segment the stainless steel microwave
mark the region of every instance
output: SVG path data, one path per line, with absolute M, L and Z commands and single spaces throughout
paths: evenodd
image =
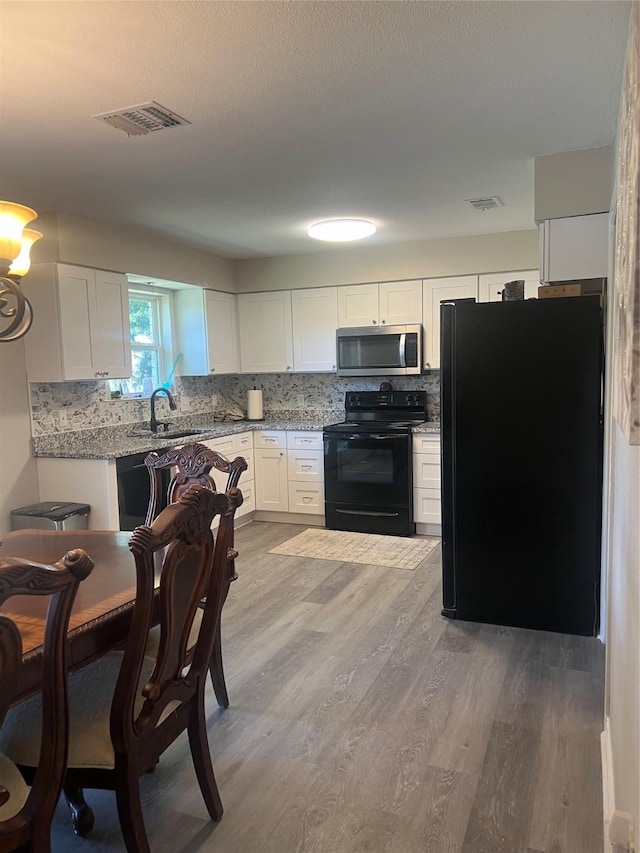
M 337 376 L 415 375 L 422 373 L 422 325 L 398 325 L 367 327 L 341 328 L 336 331 Z

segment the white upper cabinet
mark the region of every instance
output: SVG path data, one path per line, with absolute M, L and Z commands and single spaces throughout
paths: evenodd
M 394 325 L 419 324 L 422 320 L 422 280 L 409 280 L 405 281 L 383 283 L 379 284 L 379 322 L 383 325 Z
M 541 279 L 546 282 L 568 281 L 578 279 L 601 278 L 607 277 L 608 271 L 609 213 L 587 215 L 546 220 L 540 224 L 541 274 Z
M 360 285 L 342 286 L 338 288 L 338 309 L 339 327 L 357 327 L 377 324 L 379 316 L 378 309 L 378 284 L 364 284 Z
M 339 328 L 376 325 L 416 324 L 422 321 L 422 285 L 420 280 L 344 286 L 338 288 L 338 310 Z
M 478 298 L 478 275 L 430 279 L 423 280 L 423 313 L 424 341 L 423 356 L 425 369 L 436 369 L 440 367 L 440 305 L 442 301 L 465 298 Z
M 272 291 L 238 295 L 238 306 L 241 349 L 241 368 L 244 373 L 277 372 L 293 371 L 293 355 L 291 301 L 291 291 Z
M 200 375 L 238 373 L 239 369 L 239 356 L 236 299 L 235 294 L 194 288 L 176 291 L 175 295 L 176 317 L 175 316 L 178 349 L 183 355 L 180 371 L 181 375 Z
M 34 315 L 33 325 L 25 340 L 28 381 L 53 382 L 71 380 L 127 378 L 131 376 L 131 354 L 127 279 L 123 274 L 53 263 L 34 264 L 22 286 L 33 307 Z
M 335 357 L 336 347 L 335 334 L 338 320 L 337 287 L 325 287 L 309 289 L 295 290 L 291 292 L 292 306 L 294 369 L 299 372 L 330 372 L 336 369 Z
M 502 301 L 502 293 L 505 283 L 515 280 L 525 280 L 525 288 L 524 295 L 525 299 L 533 298 L 537 298 L 540 284 L 540 278 L 539 271 L 537 270 L 515 271 L 487 274 L 481 274 L 479 278 L 478 297 L 480 302 Z

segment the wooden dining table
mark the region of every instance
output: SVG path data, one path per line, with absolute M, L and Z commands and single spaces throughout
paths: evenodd
M 35 562 L 49 564 L 57 562 L 69 551 L 75 548 L 83 548 L 95 563 L 94 571 L 80 584 L 71 615 L 68 634 L 70 669 L 78 669 L 126 641 L 135 601 L 136 577 L 134 558 L 128 547 L 131 532 L 82 530 L 63 531 L 24 529 L 0 536 L 0 558 L 18 557 Z M 42 652 L 48 597 L 30 596 L 16 596 L 8 600 L 1 612 L 13 619 L 21 632 L 23 647 L 22 666 L 13 705 L 40 689 Z M 159 551 L 156 569 L 156 589 L 159 583 L 162 555 Z M 157 622 L 158 616 L 155 612 L 152 621 Z

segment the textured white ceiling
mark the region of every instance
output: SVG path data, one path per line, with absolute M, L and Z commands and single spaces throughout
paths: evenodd
M 366 245 L 533 228 L 533 157 L 612 143 L 614 136 L 629 9 L 628 2 L 570 0 L 498 2 L 369 2 L 365 0 L 330 2 L 234 2 L 162 0 L 155 2 L 2 2 L 0 8 L 0 195 L 43 211 L 58 210 L 112 222 L 143 226 L 233 258 L 320 251 L 323 245 L 306 237 L 306 227 L 313 221 L 339 216 L 371 218 L 380 230 Z M 93 119 L 93 115 L 154 100 L 191 121 L 193 125 L 132 138 Z M 484 213 L 472 210 L 464 199 L 496 194 L 506 206 Z

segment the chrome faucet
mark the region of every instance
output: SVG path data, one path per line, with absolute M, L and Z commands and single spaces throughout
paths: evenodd
M 163 387 L 159 387 L 153 391 L 150 397 L 151 416 L 150 417 L 150 431 L 153 433 L 157 433 L 159 424 L 162 424 L 165 428 L 169 425 L 165 422 L 159 422 L 156 417 L 155 410 L 155 399 L 157 395 L 163 393 L 167 396 L 171 410 L 176 410 L 177 405 L 172 395 L 169 390 Z

